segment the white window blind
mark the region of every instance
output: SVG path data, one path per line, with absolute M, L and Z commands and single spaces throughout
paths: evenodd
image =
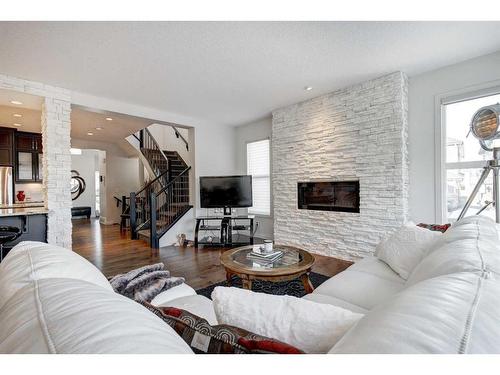
M 253 206 L 249 208 L 248 212 L 252 214 L 270 215 L 270 140 L 264 140 L 253 142 L 247 144 L 247 174 L 252 176 L 252 184 Z

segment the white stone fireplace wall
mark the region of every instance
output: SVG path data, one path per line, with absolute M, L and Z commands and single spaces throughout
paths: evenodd
M 383 236 L 399 227 L 408 218 L 408 193 L 407 110 L 408 85 L 407 78 L 401 71 L 391 74 L 274 111 L 272 131 L 272 147 L 274 215 L 274 236 L 276 243 L 295 245 L 315 253 L 347 259 L 354 259 L 372 254 L 376 245 Z M 360 213 L 303 210 L 297 208 L 297 182 L 329 180 L 334 181 L 354 179 L 360 181 Z

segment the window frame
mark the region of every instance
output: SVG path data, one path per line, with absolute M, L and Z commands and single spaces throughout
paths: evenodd
M 446 173 L 448 169 L 456 169 L 460 166 L 466 169 L 485 167 L 486 161 L 454 162 L 446 163 L 446 121 L 445 106 L 451 104 L 480 98 L 488 96 L 500 94 L 500 79 L 483 84 L 475 85 L 441 94 L 435 96 L 435 152 L 435 216 L 437 224 L 447 221 L 446 192 Z
M 270 137 L 265 137 L 263 138 L 258 138 L 245 141 L 245 168 L 247 176 L 248 174 L 248 144 L 264 141 L 266 140 L 269 141 L 269 181 L 270 197 L 270 201 L 269 214 L 259 213 L 251 213 L 251 207 L 248 208 L 248 214 L 257 216 L 258 217 L 273 218 L 273 193 L 272 170 L 272 141 Z M 264 175 L 260 175 L 260 177 L 267 177 Z M 253 180 L 253 174 L 252 177 Z

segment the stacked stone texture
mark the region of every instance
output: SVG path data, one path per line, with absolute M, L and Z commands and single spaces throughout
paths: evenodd
M 405 74 L 397 72 L 274 111 L 273 116 L 272 141 L 274 232 L 275 242 L 302 247 L 312 252 L 351 260 L 371 255 L 381 238 L 401 225 L 408 218 L 408 194 L 409 190 L 407 137 L 408 83 Z M 360 180 L 360 213 L 303 210 L 297 208 L 297 183 L 318 180 Z
M 47 238 L 49 243 L 71 249 L 72 244 L 71 239 L 72 228 L 71 217 L 71 202 L 70 184 L 71 174 L 70 137 L 71 123 L 70 119 L 71 107 L 71 98 L 68 90 L 4 75 L 0 75 L 0 89 L 13 90 L 13 96 L 17 92 L 35 95 L 43 97 L 41 122 L 42 128 L 43 156 L 43 186 L 45 202 L 48 211 L 48 229 Z

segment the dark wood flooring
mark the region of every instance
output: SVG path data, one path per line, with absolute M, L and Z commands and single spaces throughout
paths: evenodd
M 206 287 L 214 283 L 225 280 L 225 272 L 219 261 L 220 254 L 229 248 L 186 247 L 186 248 L 171 246 L 165 247 L 158 250 L 152 250 L 144 240 L 130 240 L 130 234 L 120 233 L 119 225 L 101 225 L 97 219 L 80 219 L 73 221 L 73 250 L 90 261 L 108 277 L 119 273 L 123 273 L 135 268 L 152 263 L 163 262 L 174 276 L 181 276 L 185 278 L 187 283 L 195 289 Z M 312 271 L 328 276 L 332 276 L 348 267 L 351 263 L 343 260 L 319 255 L 315 255 L 316 261 Z

